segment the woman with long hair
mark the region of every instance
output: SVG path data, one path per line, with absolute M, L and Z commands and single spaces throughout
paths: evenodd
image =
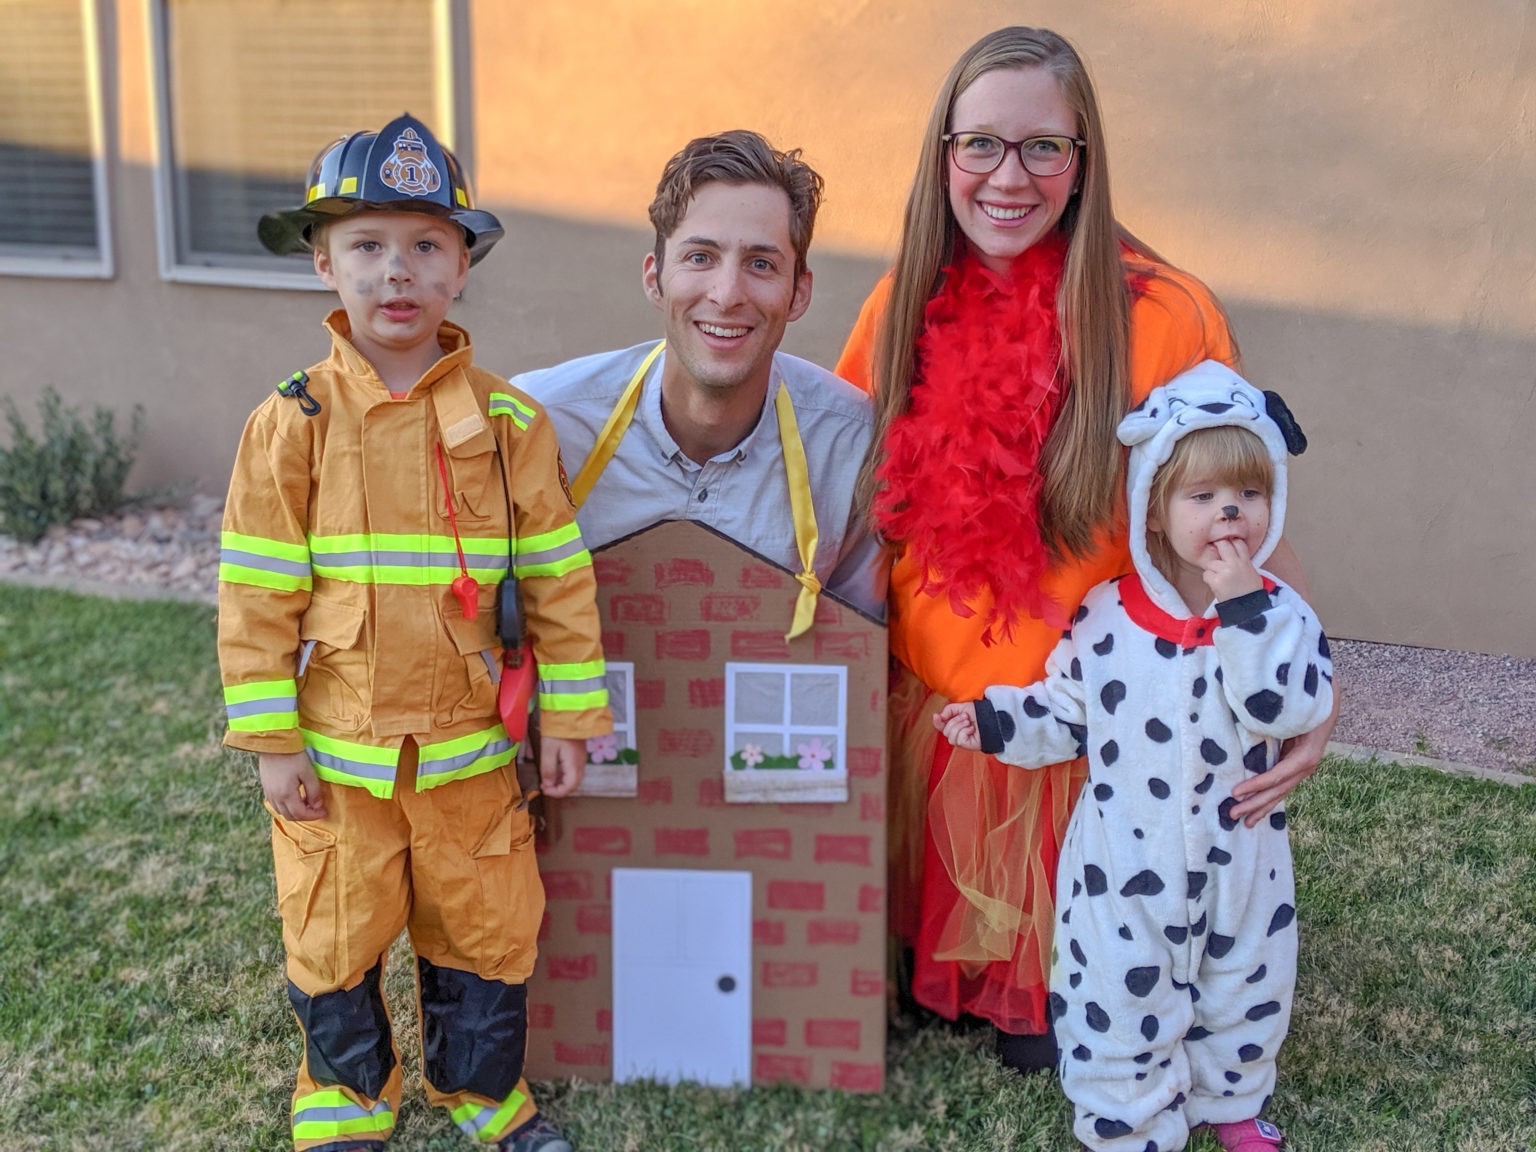
M 1119 225 L 1113 214 L 1103 128 L 1093 85 L 1077 51 L 1054 32 L 1012 26 L 982 37 L 951 68 L 928 121 L 894 266 L 866 302 L 837 369 L 873 394 L 877 431 L 859 483 L 860 500 L 895 553 L 889 601 L 893 677 L 889 741 L 893 784 L 891 905 L 894 929 L 911 951 L 910 993 L 919 1005 L 949 1019 L 981 1016 L 997 1026 L 999 1057 L 1021 1070 L 1052 1066 L 1056 1058 L 1046 1008 L 1058 846 L 1086 774 L 1081 760 L 1026 774 L 983 754 L 952 747 L 934 731 L 930 716 L 949 701 L 976 699 L 989 684 L 1033 680 L 1089 587 L 1129 570 L 1118 421 L 1153 388 L 1207 358 L 1238 366 L 1238 351 L 1221 307 L 1201 282 L 1169 265 Z M 1317 767 L 1333 720 L 1294 743 L 1273 770 L 1239 785 L 1237 815 L 1254 824 Z M 1282 540 L 1269 568 L 1310 596 L 1294 555 Z

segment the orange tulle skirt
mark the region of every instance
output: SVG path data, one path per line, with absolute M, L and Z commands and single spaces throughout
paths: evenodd
M 919 1004 L 950 1020 L 965 1015 L 980 1016 L 1013 1035 L 1046 1031 L 1046 999 L 1054 920 L 1054 894 L 1057 860 L 1070 813 L 1087 775 L 1083 759 L 1032 771 L 1006 765 L 989 756 L 952 747 L 934 728 L 930 717 L 948 702 L 898 664 L 888 705 L 888 745 L 891 767 L 890 885 L 892 930 L 915 954 L 911 994 Z

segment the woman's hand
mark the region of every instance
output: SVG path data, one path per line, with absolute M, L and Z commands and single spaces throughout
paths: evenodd
M 1333 710 L 1324 722 L 1310 732 L 1285 742 L 1282 746 L 1282 757 L 1266 772 L 1248 777 L 1233 787 L 1232 796 L 1240 802 L 1232 808 L 1231 815 L 1252 827 L 1271 813 L 1299 784 L 1315 772 L 1337 722 L 1339 696 L 1335 685 Z

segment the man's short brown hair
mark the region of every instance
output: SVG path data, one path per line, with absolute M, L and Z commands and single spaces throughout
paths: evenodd
M 746 130 L 736 130 L 694 139 L 668 161 L 648 213 L 656 233 L 655 256 L 658 269 L 663 265 L 666 239 L 674 233 L 700 188 L 715 182 L 737 185 L 761 184 L 782 189 L 790 200 L 790 238 L 796 255 L 796 278 L 806 271 L 807 255 L 824 186 L 822 177 L 800 158 L 800 150 L 778 151 L 760 134 Z

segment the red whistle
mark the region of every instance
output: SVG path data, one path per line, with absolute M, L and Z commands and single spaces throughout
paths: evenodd
M 461 574 L 451 582 L 451 591 L 460 602 L 463 615 L 466 619 L 476 619 L 478 612 L 478 600 L 479 584 L 475 578 L 467 574 Z

